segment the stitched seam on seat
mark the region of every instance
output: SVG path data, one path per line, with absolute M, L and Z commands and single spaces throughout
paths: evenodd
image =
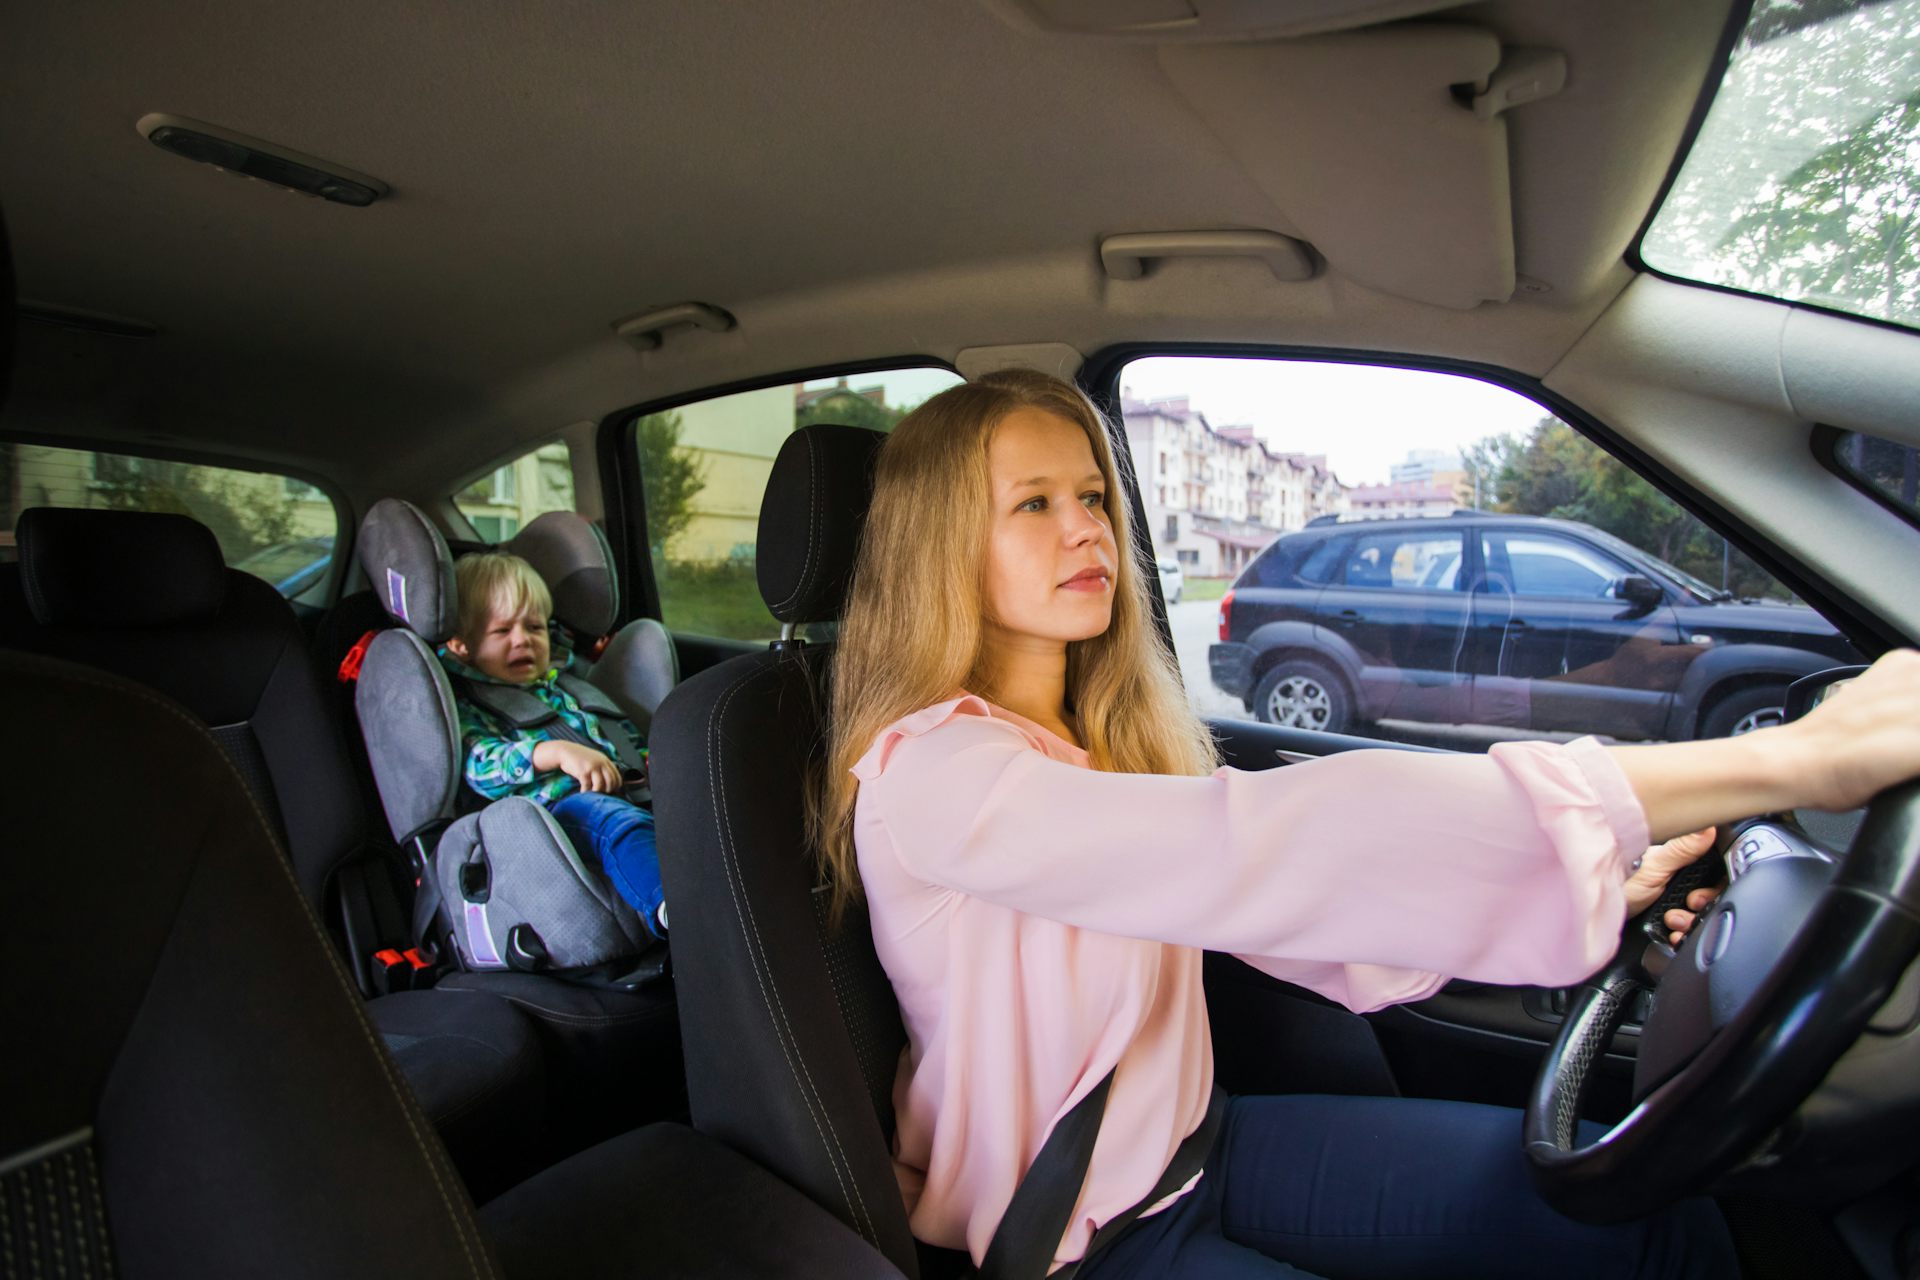
M 579 1014 L 539 1004 L 530 998 L 506 995 L 500 997 L 522 1008 L 534 1011 L 543 1021 L 562 1022 L 582 1026 L 618 1025 L 633 1022 L 654 1020 L 671 1013 L 665 1009 L 648 1010 L 624 1014 Z M 465 990 L 485 994 L 494 994 L 473 988 L 456 988 L 448 990 Z
M 800 576 L 794 588 L 777 607 L 784 610 L 802 597 L 807 590 L 813 566 L 822 494 L 818 494 L 817 469 L 818 457 L 812 434 L 803 432 L 802 438 L 808 453 L 808 535 L 805 558 Z
M 768 1012 L 777 1014 L 776 1037 L 791 1073 L 799 1062 L 795 1079 L 844 1197 L 856 1211 L 864 1237 L 878 1248 L 878 1233 L 860 1195 L 856 1179 L 830 1119 L 823 1130 L 821 1121 L 827 1110 L 812 1081 L 775 984 Z M 729 891 L 749 946 L 749 956 L 764 1003 L 768 999 L 770 971 L 750 907 L 740 889 L 738 862 L 732 838 L 730 817 L 720 792 L 716 724 L 736 694 L 760 674 L 778 670 L 768 666 L 729 687 L 710 714 L 708 727 L 710 795 L 720 822 L 723 862 L 727 870 Z M 846 1176 L 842 1178 L 841 1165 L 846 1165 Z M 831 1135 L 832 1148 L 826 1149 Z
M 360 999 L 293 878 L 290 863 L 261 808 L 235 766 L 216 745 L 215 755 L 239 787 L 278 857 L 273 860 L 281 873 L 280 880 L 292 893 L 303 918 L 336 981 L 353 1008 L 353 1014 L 386 1079 L 416 1145 L 427 1164 L 436 1189 L 449 1215 L 473 1275 L 495 1275 L 482 1247 L 477 1259 L 464 1222 L 446 1188 L 439 1165 L 420 1133 L 414 1114 L 419 1105 L 416 1100 L 410 1108 L 405 1083 L 396 1077 L 394 1065 L 377 1038 Z M 130 693 L 205 735 L 206 728 L 167 700 L 139 686 L 92 679 L 82 670 L 70 674 L 77 682 L 118 693 Z

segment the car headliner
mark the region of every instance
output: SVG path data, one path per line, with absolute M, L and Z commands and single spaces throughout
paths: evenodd
M 158 338 L 112 340 L 29 324 L 12 432 L 62 432 L 78 399 L 92 434 L 246 455 L 392 490 L 488 462 L 564 425 L 686 389 L 822 364 L 1038 340 L 1091 349 L 1140 338 L 1347 345 L 1441 355 L 1544 374 L 1631 278 L 1622 259 L 1675 155 L 1727 19 L 1727 0 L 1473 4 L 1405 24 L 1296 44 L 1317 73 L 1279 62 L 1262 95 L 1204 101 L 1180 66 L 1226 49 L 1042 34 L 993 2 L 635 3 L 398 6 L 360 1 L 322 5 L 19 5 L 8 15 L 0 183 L 27 302 L 148 322 Z M 1482 123 L 1435 84 L 1385 132 L 1363 109 L 1409 74 L 1401 44 L 1434 37 L 1434 23 L 1567 53 L 1566 91 Z M 393 197 L 363 211 L 303 198 L 165 155 L 134 131 L 155 110 L 205 121 L 379 177 Z M 1284 284 L 1247 261 L 1172 262 L 1134 283 L 1105 279 L 1095 248 L 1110 233 L 1260 227 L 1339 245 L 1314 281 Z M 724 307 L 740 320 L 732 334 L 680 336 L 642 357 L 609 329 L 640 309 L 693 299 Z M 1528 277 L 1513 300 L 1465 310 L 1395 296 L 1396 282 L 1460 262 L 1499 273 Z M 1421 159 L 1466 129 L 1500 162 L 1437 173 Z M 1512 231 L 1435 211 L 1504 205 L 1511 149 Z M 1287 42 L 1239 49 L 1261 59 Z

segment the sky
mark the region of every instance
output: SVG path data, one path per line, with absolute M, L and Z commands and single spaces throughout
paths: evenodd
M 1391 466 L 1419 448 L 1457 450 L 1490 434 L 1522 435 L 1547 412 L 1518 393 L 1470 378 L 1434 372 L 1351 365 L 1242 358 L 1149 357 L 1130 363 L 1122 373 L 1122 388 L 1131 398 L 1153 399 L 1184 394 L 1215 428 L 1251 424 L 1260 438 L 1276 451 L 1326 454 L 1337 477 L 1347 484 L 1385 483 Z
M 1391 466 L 1416 448 L 1458 449 L 1491 434 L 1524 434 L 1546 411 L 1519 394 L 1478 380 L 1447 374 L 1366 366 L 1245 358 L 1150 357 L 1134 361 L 1123 370 L 1122 386 L 1132 398 L 1149 399 L 1182 395 L 1216 427 L 1248 425 L 1275 451 L 1326 454 L 1336 475 L 1347 484 L 1385 483 Z M 958 381 L 956 375 L 938 368 L 850 375 L 852 387 L 885 386 L 890 405 L 913 405 Z M 834 378 L 805 383 L 808 387 L 833 385 Z

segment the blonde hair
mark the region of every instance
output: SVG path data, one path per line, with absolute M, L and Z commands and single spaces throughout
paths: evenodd
M 1108 512 L 1118 550 L 1111 623 L 1102 634 L 1067 645 L 1066 699 L 1094 768 L 1106 771 L 1194 775 L 1210 772 L 1218 762 L 1210 734 L 1187 705 L 1173 657 L 1153 632 L 1146 580 L 1138 564 L 1106 424 L 1089 400 L 1073 384 L 1030 370 L 994 372 L 933 397 L 900 421 L 878 453 L 873 497 L 841 626 L 833 665 L 826 767 L 810 789 L 809 813 L 814 846 L 831 891 L 834 917 L 860 892 L 851 829 L 858 782 L 849 771 L 890 722 L 963 691 L 993 697 L 983 664 L 984 570 L 991 512 L 988 450 L 994 430 L 1010 413 L 1025 407 L 1056 414 L 1084 430 L 1109 495 Z
M 456 595 L 457 599 L 456 634 L 470 645 L 484 632 L 491 618 L 517 616 L 531 605 L 543 616 L 551 616 L 552 604 L 550 590 L 531 564 L 515 554 L 495 551 L 464 556 L 455 563 Z

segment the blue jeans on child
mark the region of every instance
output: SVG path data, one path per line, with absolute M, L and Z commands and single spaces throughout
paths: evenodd
M 664 897 L 652 815 L 623 798 L 609 794 L 574 791 L 553 802 L 549 810 L 578 853 L 595 855 L 619 896 L 633 907 L 654 936 L 664 936 L 666 926 L 662 914 Z
M 1669 1280 L 1738 1277 L 1737 1263 L 1726 1227 L 1710 1200 L 1693 1199 L 1635 1223 L 1604 1227 L 1581 1225 L 1551 1210 L 1532 1188 L 1521 1150 L 1519 1112 L 1477 1104 L 1398 1098 L 1291 1095 L 1234 1098 L 1199 1184 L 1169 1208 L 1137 1222 L 1081 1269 L 1075 1280 L 1239 1280 L 1243 1278 L 1422 1280 L 1553 1277 L 1557 1280 Z

